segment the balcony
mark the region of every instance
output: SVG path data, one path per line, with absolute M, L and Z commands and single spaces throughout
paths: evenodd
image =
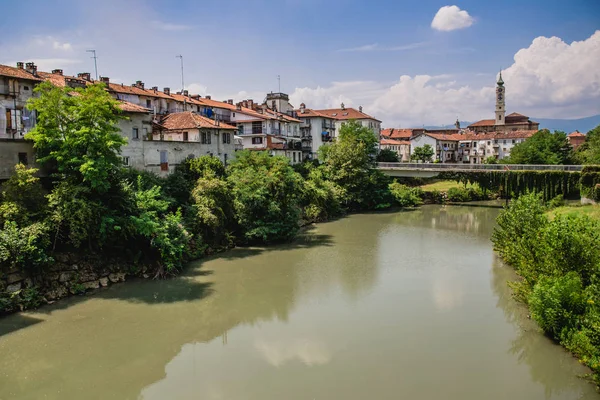
M 322 124 L 322 129 L 331 129 L 335 130 L 335 125 L 334 123 L 330 123 L 323 121 Z
M 309 122 L 301 122 L 300 124 L 300 128 L 309 129 L 311 128 L 311 123 Z
M 312 146 L 303 146 L 302 145 L 301 150 L 304 152 L 312 152 Z

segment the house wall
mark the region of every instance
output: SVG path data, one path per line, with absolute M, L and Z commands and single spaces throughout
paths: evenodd
M 32 142 L 21 139 L 0 139 L 0 179 L 4 180 L 10 178 L 14 172 L 14 166 L 19 163 L 19 153 L 26 153 L 28 162 L 27 165 L 31 167 L 39 168 L 39 164 L 35 163 L 33 144 Z
M 404 144 L 399 144 L 401 145 L 395 144 L 391 145 L 387 144 L 383 144 L 385 145 L 381 145 L 381 150 L 385 149 L 390 150 L 396 153 L 400 162 L 406 162 L 410 161 L 410 145 Z
M 27 132 L 35 125 L 35 117 L 33 113 L 25 109 L 26 102 L 34 96 L 33 89 L 37 82 L 0 76 L 0 138 L 22 139 Z M 6 114 L 7 110 L 16 110 L 21 110 L 20 116 L 17 120 L 17 131 L 15 134 L 7 132 L 8 123 Z M 16 96 L 9 95 L 12 91 L 16 84 L 17 92 Z
M 141 113 L 126 113 L 127 119 L 120 120 L 118 126 L 121 131 L 121 135 L 126 138 L 128 142 L 127 145 L 122 147 L 121 156 L 129 158 L 127 165 L 137 169 L 144 169 L 144 152 L 143 148 L 144 140 L 146 140 L 146 133 L 152 133 L 152 115 Z M 133 139 L 133 128 L 138 128 L 139 135 L 139 139 Z
M 427 135 L 422 134 L 422 135 L 415 136 L 410 139 L 410 155 L 414 154 L 414 149 L 418 147 L 422 147 L 427 144 L 428 144 L 433 147 L 434 153 L 436 150 L 437 140 Z M 435 160 L 435 156 L 434 154 L 434 158 Z

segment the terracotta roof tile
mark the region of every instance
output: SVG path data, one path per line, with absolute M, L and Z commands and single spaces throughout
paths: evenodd
M 476 122 L 470 125 L 469 126 L 469 127 L 486 126 L 491 126 L 495 125 L 495 120 L 493 119 L 485 119 Z
M 150 110 L 144 107 L 134 104 L 130 102 L 124 101 L 120 100 L 122 101 L 119 101 L 119 107 L 122 111 L 126 112 L 143 113 L 148 113 L 151 111 Z
M 386 128 L 388 129 L 383 129 L 381 132 L 381 136 L 386 137 L 388 137 L 392 139 L 408 139 L 413 136 L 413 129 L 406 129 L 390 128 Z
M 359 111 L 353 108 L 346 108 L 342 109 L 340 108 L 338 109 L 330 109 L 316 110 L 318 113 L 326 115 L 331 118 L 334 118 L 338 120 L 363 119 L 371 119 L 380 122 L 382 122 L 369 115 Z
M 571 137 L 586 137 L 586 135 L 580 132 L 576 131 L 575 132 L 569 133 L 568 136 Z
M 34 81 L 43 81 L 43 79 L 39 77 L 35 76 L 23 69 L 0 64 L 0 76 L 6 76 L 16 78 L 29 80 Z
M 311 109 L 305 108 L 303 113 L 301 109 L 295 110 L 297 114 L 298 118 L 303 118 L 318 117 L 331 119 L 335 119 L 335 118 L 321 113 L 318 111 Z
M 205 128 L 235 130 L 237 130 L 236 127 L 223 123 L 216 125 L 216 121 L 212 120 L 189 111 L 187 112 L 173 113 L 166 116 L 162 119 L 161 124 L 165 129 L 170 130 L 192 129 Z
M 468 132 L 461 134 L 461 141 L 472 140 L 470 141 L 485 140 L 492 140 L 511 139 L 528 138 L 532 136 L 538 131 L 535 130 L 516 130 L 518 131 L 502 132 L 478 133 Z

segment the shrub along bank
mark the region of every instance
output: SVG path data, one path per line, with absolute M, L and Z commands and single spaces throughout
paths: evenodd
M 557 213 L 549 220 L 542 193 L 524 195 L 513 201 L 502 211 L 497 220 L 498 225 L 493 234 L 492 240 L 495 248 L 503 259 L 516 270 L 522 279 L 512 285 L 517 297 L 529 305 L 532 317 L 546 333 L 576 355 L 583 363 L 591 368 L 595 382 L 600 384 L 600 245 L 600 221 L 582 213 Z
M 295 170 L 286 158 L 270 156 L 263 152 L 238 151 L 234 161 L 226 168 L 218 159 L 207 156 L 187 160 L 165 179 L 152 174 L 123 168 L 118 153 L 127 140 L 119 134 L 116 124 L 122 116 L 117 104 L 99 84 L 72 91 L 43 84 L 36 88 L 39 95 L 27 105 L 39 113 L 38 124 L 27 138 L 33 141 L 40 162 L 51 174 L 51 183 L 43 188 L 33 170 L 18 164 L 12 178 L 3 184 L 0 206 L 0 313 L 32 307 L 49 300 L 122 279 L 127 274 L 159 277 L 177 274 L 188 260 L 240 244 L 267 244 L 293 239 L 303 223 L 326 220 L 350 211 L 374 210 L 389 207 L 397 201 L 389 187 L 391 180 L 375 169 L 376 138 L 369 129 L 353 122 L 344 125 L 336 142 L 324 148 L 320 154 L 321 164 L 309 163 Z

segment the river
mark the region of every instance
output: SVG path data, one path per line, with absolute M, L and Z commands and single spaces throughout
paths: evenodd
M 577 376 L 589 372 L 570 355 L 539 333 L 524 307 L 513 300 L 506 282 L 515 276 L 494 254 L 490 240 L 498 208 L 430 205 L 412 211 L 354 215 L 310 228 L 293 244 L 262 248 L 240 248 L 192 264 L 183 276 L 172 280 L 131 282 L 111 286 L 94 295 L 68 299 L 32 312 L 20 313 L 0 319 L 0 399 L 412 399 L 482 400 L 589 399 L 598 397 L 593 386 Z

